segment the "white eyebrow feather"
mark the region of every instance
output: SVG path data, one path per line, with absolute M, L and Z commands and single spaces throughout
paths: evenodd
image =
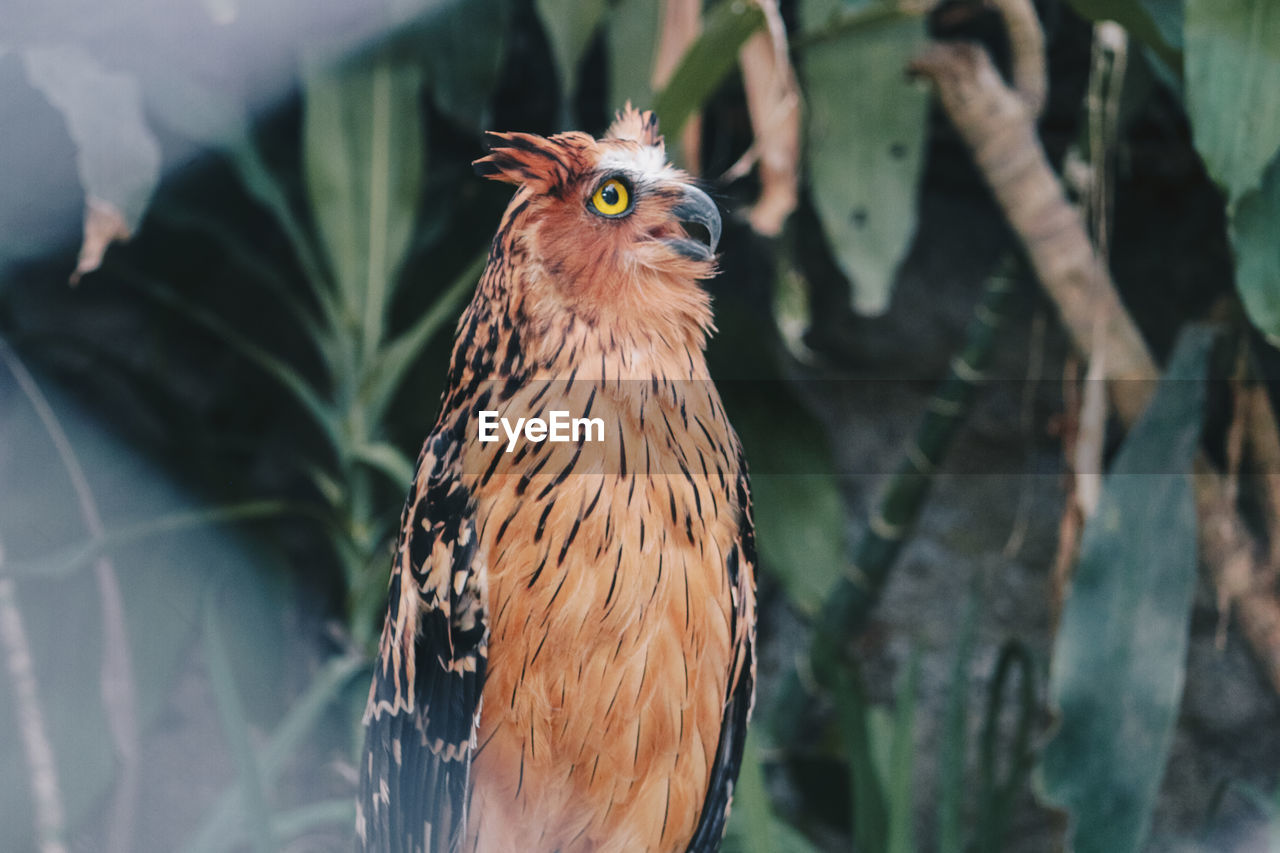
M 657 147 L 645 146 L 636 149 L 614 148 L 605 152 L 600 158 L 598 168 L 605 171 L 616 170 L 630 172 L 647 179 L 657 180 L 672 179 L 678 176 L 676 170 L 667 163 L 662 149 Z

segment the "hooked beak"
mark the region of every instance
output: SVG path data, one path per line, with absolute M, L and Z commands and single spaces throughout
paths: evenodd
M 679 254 L 694 261 L 712 261 L 720 238 L 722 225 L 720 215 L 715 203 L 707 194 L 697 187 L 685 184 L 682 188 L 682 199 L 671 209 L 671 215 L 683 225 L 697 225 L 706 229 L 708 238 L 706 242 L 691 236 L 680 238 L 670 238 L 662 241 Z

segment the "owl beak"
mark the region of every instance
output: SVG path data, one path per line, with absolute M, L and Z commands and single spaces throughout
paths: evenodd
M 688 236 L 681 238 L 673 238 L 663 241 L 678 254 L 693 260 L 702 261 L 712 260 L 721 235 L 722 221 L 716 204 L 703 190 L 688 184 L 682 186 L 682 198 L 671 210 L 671 216 L 680 222 Z M 695 229 L 705 229 L 706 239 L 701 239 L 700 231 Z

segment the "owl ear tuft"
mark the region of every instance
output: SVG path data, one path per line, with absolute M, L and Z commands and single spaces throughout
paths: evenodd
M 659 131 L 657 117 L 651 110 L 639 111 L 628 101 L 623 109 L 616 113 L 615 120 L 607 131 L 606 138 L 635 141 L 647 146 L 663 147 L 664 143 L 663 138 Z
M 499 181 L 524 186 L 529 186 L 542 193 L 559 194 L 568 186 L 573 175 L 585 166 L 587 148 L 595 143 L 587 134 L 573 133 L 559 134 L 548 138 L 533 134 L 485 132 L 490 153 L 472 163 L 477 175 Z

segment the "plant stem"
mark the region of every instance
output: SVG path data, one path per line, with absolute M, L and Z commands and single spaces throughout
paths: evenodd
M 852 566 L 829 594 L 818 617 L 809 654 L 783 678 L 772 716 L 775 734 L 781 747 L 795 746 L 807 731 L 807 709 L 818 686 L 832 685 L 832 677 L 840 670 L 847 641 L 861 631 L 880 594 L 903 543 L 914 527 L 937 468 L 971 406 L 990 359 L 1009 307 L 1017 262 L 1007 257 L 988 279 L 969 326 L 962 351 L 952 359 L 949 374 L 929 402 L 924 417 L 880 499 L 857 546 Z
M 286 764 L 309 735 L 331 703 L 339 696 L 356 674 L 368 671 L 364 659 L 353 655 L 331 658 L 316 676 L 276 729 L 265 749 L 261 750 L 259 765 L 263 787 L 271 788 Z M 215 853 L 233 848 L 241 839 L 241 819 L 247 806 L 245 799 L 246 794 L 239 784 L 235 784 L 220 797 L 199 831 L 183 849 L 185 853 Z

